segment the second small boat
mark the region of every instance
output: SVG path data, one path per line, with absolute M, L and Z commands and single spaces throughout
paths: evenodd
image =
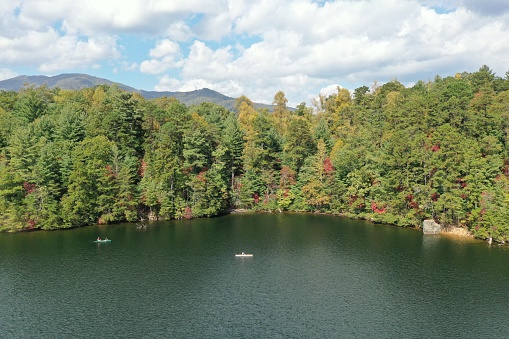
M 239 254 L 235 254 L 235 257 L 253 257 L 253 254 L 248 254 L 243 252 Z

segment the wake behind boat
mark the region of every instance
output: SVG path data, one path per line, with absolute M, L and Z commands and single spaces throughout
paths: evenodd
M 239 254 L 235 254 L 235 257 L 253 257 L 253 254 L 248 254 L 243 252 Z

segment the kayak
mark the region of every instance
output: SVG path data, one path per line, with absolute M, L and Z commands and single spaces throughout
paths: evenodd
M 239 254 L 235 254 L 235 257 L 253 257 L 253 254 L 250 254 L 243 253 Z
M 102 240 L 96 240 L 93 242 L 98 243 L 107 243 L 112 241 L 109 239 L 104 239 Z

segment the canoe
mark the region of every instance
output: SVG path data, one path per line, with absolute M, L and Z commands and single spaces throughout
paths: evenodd
M 98 243 L 106 243 L 111 242 L 111 239 L 105 239 L 103 240 L 96 240 L 93 242 Z
M 243 253 L 239 254 L 235 254 L 235 257 L 253 257 L 253 254 L 250 254 Z

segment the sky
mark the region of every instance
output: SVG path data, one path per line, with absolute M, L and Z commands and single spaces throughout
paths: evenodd
M 329 94 L 339 86 L 352 90 L 375 83 L 382 84 L 394 79 L 410 87 L 419 80 L 432 81 L 436 75 L 444 77 L 460 72 L 474 72 L 486 64 L 499 76 L 504 77 L 509 68 L 509 0 L 503 0 L 170 0 L 1 0 L 0 5 L 0 80 L 20 75 L 55 75 L 63 73 L 85 73 L 125 84 L 138 89 L 164 91 L 187 91 L 206 87 L 235 98 L 244 95 L 256 102 L 271 103 L 276 93 L 283 90 L 291 106 L 310 101 L 320 93 Z

